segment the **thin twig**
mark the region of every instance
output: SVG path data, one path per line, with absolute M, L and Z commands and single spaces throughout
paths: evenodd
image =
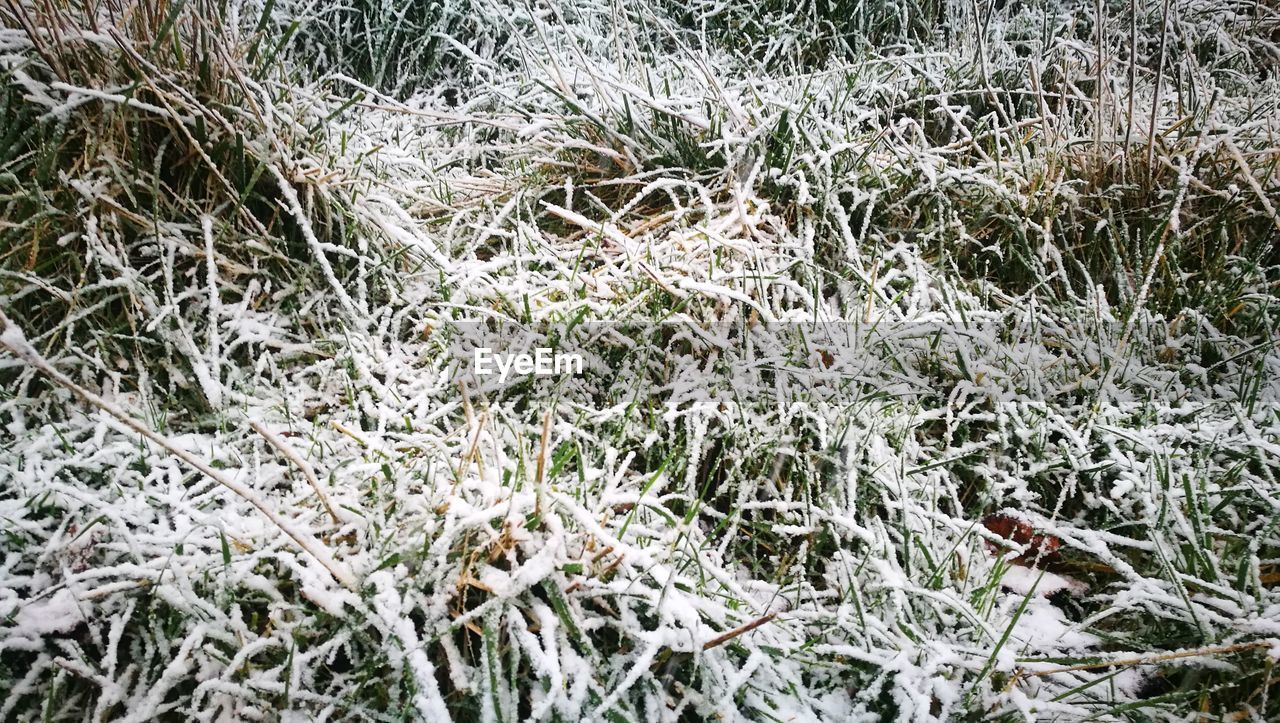
M 1226 654 L 1261 648 L 1275 646 L 1275 641 L 1254 641 L 1254 642 L 1179 651 L 1150 656 L 1142 656 L 1130 658 L 1079 664 L 1046 670 L 1031 671 L 1023 669 L 1017 674 L 1022 677 L 1039 677 L 1063 673 L 1112 667 L 1127 667 L 1151 664 L 1186 658 Z
M 771 621 L 778 613 L 778 611 L 773 611 L 759 618 L 731 630 L 704 643 L 703 648 L 704 651 L 711 649 L 749 632 Z
M 542 490 L 549 443 L 552 415 L 552 411 L 548 410 L 544 416 L 540 446 L 536 466 L 535 486 L 536 502 L 535 514 L 541 517 L 542 499 Z
M 335 524 L 340 525 L 342 521 L 336 513 L 311 464 L 301 457 L 288 443 L 259 422 L 255 420 L 249 420 L 250 426 L 272 446 L 296 466 L 313 489 L 324 508 Z
M 1150 177 L 1154 172 L 1153 166 L 1155 135 L 1163 74 L 1167 40 L 1170 8 L 1170 0 L 1165 0 L 1162 13 L 1161 31 L 1153 96 L 1149 119 L 1147 149 L 1146 168 Z
M 91 405 L 105 412 L 156 445 L 166 450 L 254 506 L 282 531 L 322 565 L 338 583 L 351 590 L 360 589 L 354 576 L 343 564 L 333 558 L 320 542 L 274 510 L 249 487 L 224 475 L 205 461 L 181 448 L 177 443 L 154 431 L 120 408 L 79 385 L 53 367 L 51 363 L 29 344 L 20 328 L 0 310 L 0 344 L 18 357 Z
M 1129 165 L 1129 155 L 1128 151 L 1130 147 L 1134 123 L 1134 100 L 1136 79 L 1137 27 L 1137 11 L 1136 0 L 1130 0 L 1130 33 L 1128 59 L 1127 119 L 1126 124 L 1126 130 L 1124 143 L 1126 166 Z

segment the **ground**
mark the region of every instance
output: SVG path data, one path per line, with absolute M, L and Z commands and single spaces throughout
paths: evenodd
M 1280 7 L 1271 1 L 1072 2 L 638 0 L 634 2 L 192 0 L 18 1 L 0 7 L 0 617 L 0 720 L 407 720 L 1274 720 L 1280 717 L 1280 355 L 1275 348 L 1280 244 Z M 476 359 L 541 349 L 565 367 L 477 366 Z

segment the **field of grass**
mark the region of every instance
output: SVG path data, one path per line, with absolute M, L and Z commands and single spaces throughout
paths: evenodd
M 3 0 L 0 32 L 0 720 L 919 721 L 1280 721 L 1280 5 L 1274 0 L 550 0 Z M 475 349 L 574 354 L 584 368 L 554 375 L 481 375 Z

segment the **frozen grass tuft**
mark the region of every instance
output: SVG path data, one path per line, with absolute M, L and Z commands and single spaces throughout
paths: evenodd
M 1280 220 L 1279 10 L 1262 2 L 668 2 L 9 2 L 0 9 L 0 204 L 0 347 L 0 531 L 0 719 L 202 719 L 733 720 L 1274 720 L 1280 713 L 1274 670 L 1280 638 L 1280 357 L 1275 348 Z M 498 382 L 463 375 L 465 352 L 476 339 L 540 340 L 593 362 L 572 380 Z

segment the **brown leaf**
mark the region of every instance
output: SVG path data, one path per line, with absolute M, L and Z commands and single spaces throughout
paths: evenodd
M 997 513 L 985 517 L 982 521 L 983 526 L 992 533 L 1008 541 L 1010 545 L 998 546 L 988 543 L 988 547 L 995 554 L 1000 554 L 1009 549 L 1024 547 L 1025 551 L 1011 561 L 1016 564 L 1029 567 L 1058 560 L 1058 550 L 1063 546 L 1059 538 L 1050 534 L 1038 532 L 1033 526 L 1006 514 Z

